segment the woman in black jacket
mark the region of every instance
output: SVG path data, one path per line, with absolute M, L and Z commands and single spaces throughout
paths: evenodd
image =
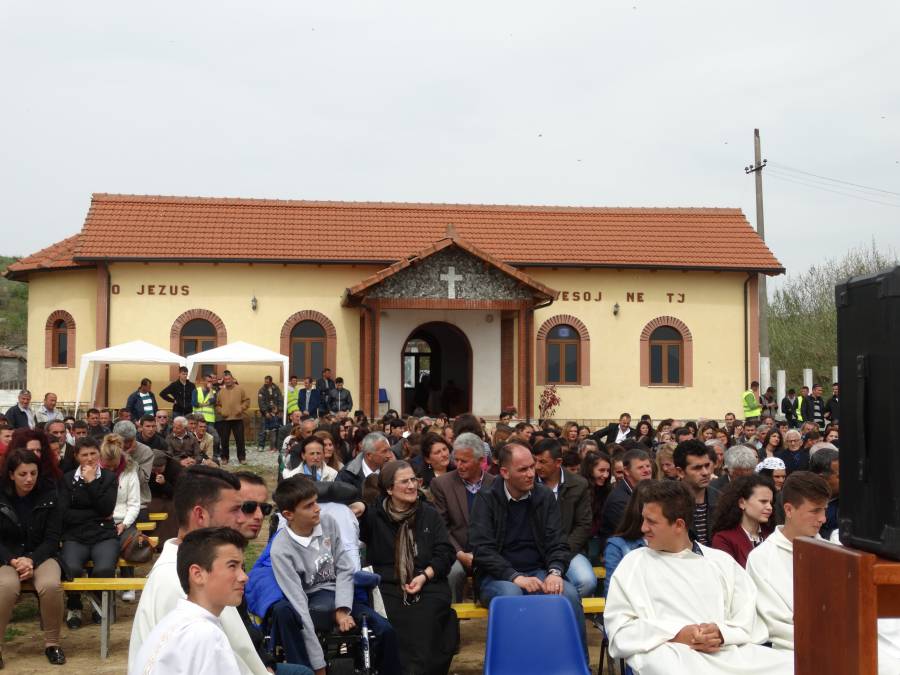
M 452 609 L 447 575 L 455 559 L 455 550 L 450 542 L 444 522 L 430 504 L 419 499 L 419 479 L 406 461 L 391 461 L 383 466 L 379 476 L 380 496 L 367 508 L 361 521 L 361 538 L 367 545 L 366 560 L 382 578 L 380 588 L 389 621 L 397 633 L 403 672 L 418 675 L 447 674 L 459 641 L 458 622 Z
M 76 470 L 65 473 L 60 490 L 60 503 L 63 515 L 62 554 L 63 563 L 69 575 L 80 574 L 89 559 L 94 563 L 91 576 L 102 578 L 115 576 L 119 553 L 119 541 L 112 515 L 116 504 L 118 485 L 115 473 L 101 468 L 98 441 L 90 436 L 77 440 L 75 458 L 79 465 Z M 69 593 L 67 599 L 66 625 L 72 630 L 81 627 L 81 598 L 79 593 Z M 94 621 L 99 622 L 99 615 L 95 611 Z
M 38 457 L 31 451 L 22 448 L 11 451 L 7 456 L 0 477 L 0 637 L 4 634 L 14 606 L 20 594 L 22 581 L 31 581 L 37 593 L 45 639 L 45 654 L 52 665 L 63 665 L 66 660 L 60 645 L 60 634 L 63 599 L 61 584 L 62 571 L 57 559 L 62 525 L 55 481 L 40 475 Z M 0 655 L 0 669 L 4 665 Z

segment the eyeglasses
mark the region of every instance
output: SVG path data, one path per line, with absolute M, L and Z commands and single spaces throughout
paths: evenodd
M 407 486 L 416 485 L 421 481 L 418 477 L 413 477 L 405 479 L 395 480 L 395 485 Z
M 241 505 L 241 511 L 245 514 L 250 515 L 255 513 L 257 509 L 260 509 L 263 515 L 266 516 L 270 515 L 273 509 L 273 505 L 270 503 L 254 501 L 244 501 Z
M 164 414 L 159 414 L 155 416 L 158 419 L 168 419 L 168 415 Z

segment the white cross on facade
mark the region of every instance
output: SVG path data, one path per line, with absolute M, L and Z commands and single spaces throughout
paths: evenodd
M 464 276 L 456 274 L 455 266 L 449 266 L 446 274 L 440 274 L 440 280 L 448 282 L 448 299 L 456 299 L 456 282 L 462 280 Z

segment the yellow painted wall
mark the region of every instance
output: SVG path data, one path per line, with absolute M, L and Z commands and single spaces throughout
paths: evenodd
M 29 276 L 28 317 L 28 358 L 27 381 L 35 402 L 39 404 L 46 392 L 51 391 L 57 393 L 61 401 L 74 401 L 79 361 L 82 354 L 96 349 L 96 296 L 95 285 L 96 271 L 92 269 L 34 273 Z M 70 313 L 76 322 L 75 368 L 49 368 L 45 360 L 45 330 L 47 319 L 52 312 L 61 309 Z
M 622 411 L 659 417 L 722 417 L 726 411 L 739 411 L 739 397 L 744 387 L 744 321 L 743 286 L 745 273 L 615 271 L 530 268 L 525 271 L 551 287 L 570 294 L 535 314 L 535 330 L 555 314 L 573 314 L 586 324 L 591 338 L 591 386 L 562 386 L 558 418 L 593 419 L 615 418 Z M 225 264 L 157 264 L 115 263 L 110 266 L 110 283 L 119 286 L 110 303 L 111 345 L 139 338 L 169 349 L 171 325 L 180 314 L 194 308 L 213 310 L 225 323 L 229 342 L 242 340 L 280 352 L 279 332 L 286 319 L 299 310 L 316 310 L 328 316 L 337 329 L 337 374 L 344 378 L 355 399 L 359 400 L 359 310 L 340 307 L 343 290 L 376 271 L 375 267 Z M 30 278 L 28 335 L 29 347 L 28 382 L 37 399 L 46 390 L 56 391 L 62 401 L 74 401 L 78 357 L 95 349 L 95 274 L 94 270 L 31 274 Z M 693 387 L 639 387 L 639 336 L 646 323 L 661 315 L 673 315 L 687 324 L 693 335 Z M 48 315 L 57 308 L 71 312 L 77 322 L 76 369 L 48 369 L 44 367 L 44 327 Z M 167 367 L 112 365 L 109 405 L 121 406 L 143 376 L 152 378 L 157 393 L 170 380 Z M 246 386 L 255 407 L 255 393 L 267 373 L 279 377 L 276 366 L 234 366 L 235 376 Z M 190 295 L 136 295 L 141 284 L 190 285 Z M 573 291 L 591 291 L 592 302 L 575 301 Z M 627 292 L 643 293 L 644 302 L 627 302 Z M 685 293 L 685 303 L 669 302 L 668 293 Z M 256 312 L 249 306 L 254 295 L 259 302 Z M 612 306 L 618 301 L 620 314 L 613 317 Z M 535 388 L 535 403 L 539 400 L 542 387 Z M 595 301 L 597 291 L 602 291 L 602 301 Z
M 372 273 L 373 268 L 342 266 L 318 266 L 243 264 L 153 264 L 116 263 L 110 266 L 111 284 L 119 285 L 119 293 L 111 299 L 111 345 L 135 339 L 143 339 L 169 349 L 171 325 L 181 313 L 194 308 L 207 309 L 216 313 L 224 321 L 229 342 L 244 341 L 279 352 L 281 326 L 294 313 L 303 310 L 320 311 L 334 323 L 337 333 L 336 374 L 344 378 L 354 397 L 358 397 L 359 367 L 359 310 L 342 308 L 340 303 L 343 290 Z M 168 368 L 121 365 L 111 368 L 110 405 L 123 404 L 143 376 L 150 377 L 157 392 L 169 381 Z M 279 380 L 278 366 L 244 366 L 237 363 L 232 369 L 236 378 L 247 388 L 252 406 L 256 408 L 256 392 L 267 373 Z M 190 295 L 136 295 L 141 284 L 190 285 Z M 251 310 L 251 299 L 254 295 L 258 302 L 256 311 Z
M 738 412 L 740 395 L 744 388 L 744 347 L 743 284 L 747 277 L 742 273 L 685 272 L 549 269 L 530 268 L 525 271 L 558 291 L 569 291 L 568 301 L 561 299 L 535 314 L 535 332 L 549 318 L 558 314 L 570 314 L 579 318 L 587 327 L 591 340 L 591 378 L 589 386 L 557 386 L 561 402 L 556 415 L 557 419 L 611 419 L 626 411 L 636 417 L 646 412 L 656 419 L 666 416 L 681 418 L 711 417 L 722 418 L 727 411 Z M 640 387 L 640 335 L 647 322 L 661 315 L 675 316 L 686 324 L 693 335 L 693 387 Z M 573 291 L 591 292 L 592 302 L 575 301 Z M 643 293 L 643 302 L 627 302 L 627 292 Z M 685 302 L 677 303 L 677 295 L 670 304 L 666 293 L 685 293 Z M 538 386 L 535 392 L 535 406 L 544 387 Z M 618 316 L 612 315 L 615 302 L 621 307 Z M 602 291 L 602 301 L 596 302 L 597 291 Z

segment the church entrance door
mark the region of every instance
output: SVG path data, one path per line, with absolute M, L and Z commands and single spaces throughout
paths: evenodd
M 468 337 L 457 327 L 447 322 L 430 322 L 419 326 L 411 332 L 403 346 L 401 375 L 403 396 L 401 411 L 403 415 L 411 415 L 419 407 L 431 416 L 444 412 L 453 417 L 471 410 L 472 400 L 472 352 Z

